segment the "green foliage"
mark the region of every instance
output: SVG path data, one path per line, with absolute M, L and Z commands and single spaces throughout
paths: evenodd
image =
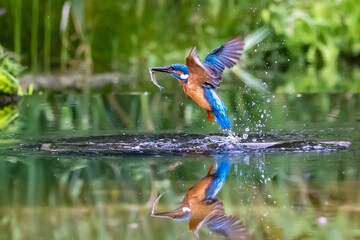
M 13 120 L 17 118 L 18 114 L 18 109 L 17 107 L 13 105 L 8 105 L 10 106 L 5 106 L 2 108 L 0 108 L 0 129 L 2 129 L 9 125 Z
M 13 60 L 6 55 L 3 48 L 2 48 L 0 44 L 0 93 L 13 94 L 17 92 L 20 87 L 17 79 L 22 69 L 21 65 L 18 64 Z
M 354 83 L 355 76 L 351 69 L 352 65 L 360 63 L 359 57 L 360 55 L 360 6 L 356 1 L 350 0 L 339 1 L 335 0 L 315 1 L 284 1 L 280 0 L 268 5 L 270 6 L 262 11 L 262 18 L 272 26 L 277 36 L 283 38 L 283 43 L 286 47 L 286 55 L 292 62 L 283 86 L 279 86 L 278 90 L 288 92 L 300 91 L 305 92 L 334 91 L 338 90 L 347 91 L 360 91 L 358 83 Z M 287 59 L 283 58 L 285 64 Z M 297 74 L 303 72 L 306 74 Z

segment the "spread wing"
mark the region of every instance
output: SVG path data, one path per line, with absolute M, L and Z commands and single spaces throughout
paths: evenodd
M 226 239 L 237 240 L 245 240 L 250 239 L 248 232 L 244 224 L 240 221 L 238 217 L 225 215 L 223 204 L 221 201 L 217 202 L 212 215 L 208 215 L 207 219 L 205 219 L 207 226 L 211 232 L 224 236 Z
M 212 211 L 208 212 L 206 216 L 198 220 L 196 228 L 193 230 L 194 234 L 198 237 L 198 233 L 203 224 L 206 224 L 210 231 L 216 234 L 224 236 L 226 239 L 237 240 L 246 240 L 250 239 L 249 234 L 244 224 L 240 221 L 238 217 L 232 216 L 227 216 L 224 211 L 223 203 L 214 199 L 216 201 L 209 205 L 213 207 Z
M 237 240 L 246 240 L 250 239 L 249 235 L 245 226 L 238 218 L 238 217 L 233 216 L 229 216 L 223 215 L 224 216 L 219 216 L 215 218 L 208 222 L 207 226 L 211 232 L 215 233 L 216 234 L 224 236 L 226 239 Z
M 207 56 L 204 63 L 201 62 L 197 55 L 195 46 L 189 55 L 186 60 L 186 64 L 189 70 L 189 83 L 197 84 L 212 88 L 217 88 L 220 86 L 222 74 L 225 68 L 226 67 L 230 68 L 234 66 L 240 58 L 244 45 L 244 41 L 242 37 L 237 37 L 214 50 Z
M 204 63 L 202 63 L 197 55 L 196 51 L 196 47 L 194 47 L 187 58 L 186 59 L 186 64 L 188 68 L 189 74 L 188 84 L 191 85 L 202 86 L 208 82 L 211 82 L 211 78 L 215 73 L 216 72 L 212 73 L 212 69 L 208 68 Z
M 206 222 L 209 217 L 209 215 L 212 216 L 214 205 L 212 204 L 207 204 L 207 202 L 203 201 L 197 201 L 190 204 L 191 214 L 190 220 L 189 223 L 189 229 L 194 233 L 197 238 L 199 237 L 199 232 L 204 223 L 206 223 Z M 213 199 L 213 201 L 217 201 L 217 199 Z

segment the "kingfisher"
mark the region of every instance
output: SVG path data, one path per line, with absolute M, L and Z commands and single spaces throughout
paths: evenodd
M 231 127 L 231 123 L 228 116 L 223 102 L 214 89 L 219 88 L 222 80 L 222 74 L 226 67 L 230 68 L 236 65 L 240 58 L 245 42 L 242 37 L 237 37 L 212 51 L 205 59 L 205 62 L 201 62 L 194 47 L 186 59 L 186 65 L 182 64 L 174 64 L 169 66 L 149 68 L 151 73 L 154 71 L 168 73 L 179 80 L 185 93 L 197 103 L 202 108 L 207 111 L 207 116 L 212 123 L 213 120 L 211 112 L 213 112 L 222 129 L 227 129 Z M 152 80 L 157 85 L 156 81 Z
M 174 210 L 169 212 L 156 213 L 157 203 L 163 194 L 160 195 L 154 202 L 151 216 L 170 219 L 177 221 L 185 221 L 189 220 L 189 228 L 198 239 L 199 236 L 199 231 L 205 223 L 212 233 L 222 235 L 228 239 L 249 239 L 248 233 L 244 224 L 240 221 L 238 217 L 232 216 L 227 216 L 225 213 L 223 203 L 215 197 L 224 185 L 224 184 L 231 165 L 230 161 L 227 159 L 222 159 L 216 172 L 212 174 L 213 165 L 211 165 L 206 176 L 188 190 L 180 206 Z

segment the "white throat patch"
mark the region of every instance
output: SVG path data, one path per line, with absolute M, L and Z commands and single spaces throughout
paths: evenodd
M 187 74 L 182 74 L 180 75 L 181 79 L 186 79 L 190 76 Z
M 191 209 L 187 207 L 183 207 L 182 210 L 182 211 L 187 212 L 191 212 Z

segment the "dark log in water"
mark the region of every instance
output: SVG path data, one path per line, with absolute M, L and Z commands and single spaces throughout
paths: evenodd
M 17 94 L 10 95 L 6 94 L 1 94 L 0 92 L 0 108 L 1 108 L 8 105 L 13 104 L 17 104 L 19 98 Z

